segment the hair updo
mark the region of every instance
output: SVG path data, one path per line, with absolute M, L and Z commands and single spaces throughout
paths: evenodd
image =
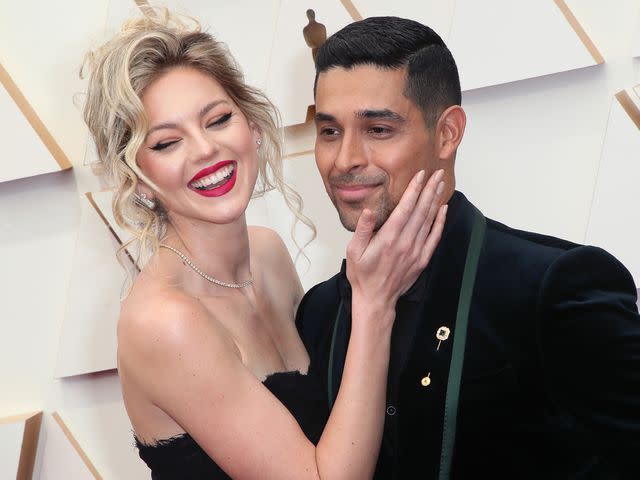
M 96 171 L 114 191 L 112 206 L 115 221 L 132 236 L 122 247 L 119 253 L 131 245 L 137 253 L 136 263 L 140 267 L 157 248 L 166 231 L 167 216 L 161 204 L 152 210 L 136 201 L 135 193 L 139 180 L 157 190 L 152 181 L 145 176 L 136 163 L 136 156 L 145 139 L 148 123 L 141 99 L 143 92 L 158 77 L 175 67 L 190 67 L 209 75 L 216 79 L 244 114 L 248 121 L 253 122 L 261 132 L 262 143 L 258 153 L 259 175 L 254 197 L 276 188 L 281 192 L 286 203 L 297 219 L 310 228 L 315 236 L 315 228 L 312 222 L 302 214 L 302 198 L 283 181 L 282 142 L 279 111 L 261 91 L 246 84 L 242 72 L 225 44 L 202 30 L 200 25 L 194 18 L 178 16 L 166 10 L 148 10 L 143 16 L 126 22 L 117 34 L 103 45 L 87 54 L 81 70 L 81 78 L 85 69 L 90 73 L 83 115 L 95 145 L 99 160 Z

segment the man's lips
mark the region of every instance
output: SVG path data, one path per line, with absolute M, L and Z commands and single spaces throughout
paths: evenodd
M 338 184 L 332 186 L 334 191 L 341 200 L 348 202 L 355 202 L 364 200 L 371 192 L 380 186 L 380 184 Z

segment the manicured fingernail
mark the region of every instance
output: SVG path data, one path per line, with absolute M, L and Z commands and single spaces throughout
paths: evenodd
M 417 184 L 422 184 L 424 180 L 425 175 L 425 171 L 423 170 L 421 170 L 417 175 L 416 180 Z
M 442 181 L 438 183 L 436 191 L 436 194 L 440 195 L 443 192 L 444 188 L 444 182 Z
M 437 173 L 439 178 L 442 178 L 444 175 L 444 169 L 439 169 Z

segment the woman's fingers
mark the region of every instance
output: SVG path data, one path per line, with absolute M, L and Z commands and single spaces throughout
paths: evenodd
M 444 170 L 437 170 L 431 177 L 423 189 L 413 211 L 404 228 L 403 235 L 414 239 L 417 245 L 422 245 L 441 204 L 441 200 L 444 189 L 444 184 L 443 180 L 444 174 Z M 425 225 L 427 229 L 425 234 Z
M 419 261 L 420 268 L 421 270 L 425 268 L 429 262 L 441 238 L 444 228 L 448 206 L 449 205 L 442 205 L 438 210 L 438 212 L 434 222 L 428 234 L 425 245 L 421 253 L 421 257 Z
M 378 236 L 383 236 L 389 234 L 394 236 L 403 230 L 412 213 L 415 209 L 416 204 L 423 188 L 425 177 L 425 170 L 420 170 L 414 177 L 405 190 L 398 204 L 378 232 Z
M 375 226 L 375 215 L 368 209 L 364 209 L 360 216 L 353 236 L 347 247 L 347 257 L 355 261 L 359 261 L 370 242 L 373 235 Z

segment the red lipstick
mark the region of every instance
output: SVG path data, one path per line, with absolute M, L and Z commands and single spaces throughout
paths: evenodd
M 221 196 L 229 192 L 234 187 L 237 176 L 237 163 L 232 160 L 218 162 L 214 165 L 205 168 L 198 172 L 189 182 L 188 187 L 194 192 L 206 197 L 216 197 Z M 192 183 L 216 172 L 223 168 L 228 167 L 226 166 L 233 165 L 233 171 L 230 177 L 221 181 L 219 185 L 214 188 L 208 189 L 203 189 L 192 186 Z

